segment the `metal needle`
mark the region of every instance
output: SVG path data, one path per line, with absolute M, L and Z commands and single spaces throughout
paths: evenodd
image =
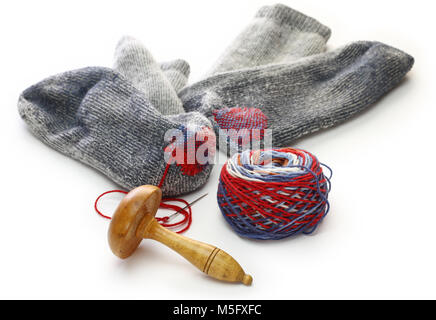
M 169 216 L 168 215 L 168 220 L 175 216 L 177 214 L 189 207 L 193 207 L 191 206 L 195 204 L 195 203 L 199 201 L 208 195 L 208 193 L 207 193 L 203 195 L 193 201 L 184 207 L 180 209 L 174 213 Z

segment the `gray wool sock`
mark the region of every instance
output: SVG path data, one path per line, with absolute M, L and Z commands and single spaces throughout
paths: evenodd
M 138 41 L 131 37 L 123 37 L 119 42 L 116 48 L 114 69 L 126 77 L 138 89 L 144 93 L 146 97 L 155 108 L 164 115 L 179 114 L 184 112 L 183 105 L 170 81 L 164 73 L 160 66 L 154 59 L 148 50 Z M 180 76 L 186 73 L 186 65 L 179 60 L 178 64 L 164 64 L 163 67 L 168 74 L 168 70 L 175 70 L 175 67 L 182 71 L 171 72 L 171 79 L 179 87 L 183 80 Z M 178 77 L 175 73 L 179 73 Z
M 397 85 L 413 65 L 414 59 L 409 55 L 399 50 L 377 42 L 357 42 L 334 51 L 316 55 L 291 63 L 262 66 L 254 68 L 231 71 L 213 76 L 192 85 L 181 91 L 180 96 L 187 111 L 199 111 L 211 119 L 216 130 L 220 128 L 258 128 L 263 123 L 264 127 L 272 130 L 273 147 L 289 146 L 296 138 L 341 123 L 372 104 Z M 257 108 L 256 112 L 250 110 L 231 112 L 239 107 Z M 267 118 L 262 122 L 258 120 Z M 262 112 L 264 117 L 259 117 Z
M 111 69 L 99 67 L 90 67 L 53 76 L 25 90 L 20 97 L 18 104 L 19 113 L 36 136 L 51 147 L 100 171 L 123 187 L 129 189 L 146 184 L 158 185 L 164 175 L 167 164 L 164 160 L 164 149 L 174 143 L 170 136 L 165 137 L 166 132 L 171 129 L 177 129 L 189 136 L 199 133 L 207 135 L 212 142 L 214 137 L 210 122 L 203 116 L 197 112 L 166 116 L 156 110 L 145 94 L 134 86 L 125 77 Z M 175 196 L 195 190 L 206 182 L 212 169 L 212 164 L 204 163 L 170 165 L 161 188 L 165 196 Z
M 181 59 L 177 59 L 172 61 L 160 63 L 160 67 L 174 89 L 177 93 L 186 86 L 189 77 L 190 71 L 190 67 L 187 61 Z
M 314 19 L 284 5 L 278 4 L 276 5 L 262 7 L 257 13 L 254 19 L 238 37 L 231 44 L 208 73 L 209 76 L 223 72 L 259 66 L 274 63 L 290 62 L 303 57 L 323 52 L 325 51 L 325 45 L 329 38 L 331 33 L 330 29 Z

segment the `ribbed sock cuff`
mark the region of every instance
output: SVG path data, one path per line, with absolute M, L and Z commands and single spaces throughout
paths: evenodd
M 322 24 L 316 20 L 300 12 L 281 4 L 277 4 L 275 5 L 262 7 L 257 13 L 256 16 L 258 18 L 267 18 L 275 20 L 278 24 L 287 24 L 299 30 L 308 32 L 312 32 L 317 33 L 327 40 L 331 34 L 331 30 L 326 26 Z

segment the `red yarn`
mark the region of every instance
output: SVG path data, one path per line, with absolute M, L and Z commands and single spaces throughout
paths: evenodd
M 264 129 L 267 127 L 268 121 L 267 117 L 260 109 L 256 108 L 246 108 L 235 107 L 233 108 L 226 108 L 214 110 L 213 113 L 214 119 L 218 124 L 221 129 L 233 129 L 237 130 L 244 129 Z
M 111 217 L 107 216 L 102 213 L 101 212 L 98 208 L 98 203 L 101 198 L 107 194 L 112 193 L 118 192 L 119 193 L 127 194 L 127 192 L 122 190 L 111 190 L 106 192 L 105 192 L 98 196 L 94 204 L 94 208 L 97 213 L 104 218 L 109 219 L 111 219 Z
M 184 227 L 182 229 L 177 231 L 177 233 L 182 233 L 186 231 L 190 228 L 192 221 L 192 211 L 191 207 L 189 203 L 183 199 L 175 198 L 162 198 L 159 208 L 170 209 L 175 210 L 175 214 L 181 214 L 185 217 L 183 219 L 177 222 L 173 223 L 167 223 L 171 218 L 173 216 L 157 217 L 156 216 L 156 220 L 164 227 L 169 228 Z M 111 219 L 111 217 L 104 215 L 98 208 L 98 203 L 101 198 L 107 194 L 116 192 L 125 194 L 129 193 L 123 190 L 112 190 L 103 193 L 96 198 L 94 205 L 95 211 L 102 217 L 107 219 Z M 159 184 L 159 188 L 161 187 L 168 172 L 170 164 L 167 164 L 163 175 L 161 180 Z M 180 207 L 176 205 L 170 204 L 165 203 L 167 202 L 180 202 L 186 205 L 184 207 Z
M 166 177 L 167 174 L 170 166 L 172 164 L 168 163 L 167 164 L 162 177 L 158 185 L 159 188 L 162 188 L 162 186 Z
M 235 107 L 233 108 L 226 108 L 218 109 L 213 111 L 214 120 L 221 129 L 228 130 L 228 138 L 231 142 L 239 146 L 241 146 L 252 141 L 256 141 L 263 140 L 265 135 L 265 130 L 268 125 L 268 119 L 264 113 L 258 108 L 246 108 Z
M 302 161 L 301 166 L 309 169 L 292 178 L 281 181 L 255 181 L 248 179 L 242 179 L 228 173 L 226 164 L 222 168 L 218 193 L 218 200 L 221 211 L 238 233 L 260 239 L 278 238 L 301 231 L 305 231 L 315 227 L 322 220 L 326 213 L 326 199 L 320 194 L 328 194 L 329 180 L 323 175 L 323 171 L 316 157 L 306 151 L 288 148 L 274 150 L 283 153 L 292 153 L 301 157 Z M 282 163 L 286 167 L 288 159 L 282 158 L 274 158 L 259 165 L 266 165 L 272 162 Z M 251 151 L 250 156 L 256 157 L 255 151 Z M 269 231 L 277 232 L 277 234 L 268 234 Z M 272 175 L 278 174 L 272 171 L 268 173 Z M 291 210 L 284 210 L 290 207 L 294 208 Z M 242 165 L 239 157 L 237 162 Z
M 174 137 L 171 143 L 164 148 L 164 152 L 170 154 L 171 152 L 171 157 L 168 162 L 171 163 L 175 163 L 180 169 L 183 175 L 194 176 L 202 172 L 208 163 L 199 163 L 197 160 L 197 153 L 200 147 L 205 146 L 206 149 L 204 157 L 211 159 L 214 155 L 213 153 L 216 148 L 216 138 L 214 133 L 209 127 L 201 127 L 195 131 L 182 128 L 183 136 L 183 141 L 179 141 Z
M 160 208 L 172 209 L 177 213 L 175 214 L 181 213 L 184 217 L 183 219 L 175 223 L 165 223 L 171 219 L 171 216 L 162 217 L 162 218 L 158 217 L 156 218 L 160 223 L 164 227 L 170 228 L 181 227 L 185 224 L 185 227 L 176 233 L 182 233 L 188 230 L 192 223 L 192 209 L 189 203 L 183 199 L 175 198 L 166 198 L 161 201 Z M 177 202 L 181 202 L 185 204 L 184 208 L 174 205 L 163 203 L 166 202 L 170 202 L 172 201 Z
M 318 204 L 318 201 L 313 201 L 302 198 L 304 196 L 309 199 L 318 192 L 317 185 L 313 183 L 313 175 L 309 172 L 291 181 L 285 183 L 281 182 L 270 182 L 266 183 L 262 182 L 242 180 L 232 176 L 228 173 L 224 165 L 221 172 L 221 178 L 228 189 L 228 194 L 232 199 L 231 205 L 237 205 L 243 202 L 250 203 L 250 207 L 245 207 L 244 214 L 254 221 L 257 220 L 251 215 L 261 211 L 262 214 L 279 220 L 283 220 L 289 222 L 298 217 L 298 215 L 273 206 L 266 201 L 260 200 L 259 197 L 253 196 L 253 191 L 258 191 L 262 194 L 274 194 L 274 200 L 281 201 L 288 203 L 290 200 L 298 198 L 296 209 L 300 209 L 306 205 L 312 206 Z M 308 215 L 303 219 L 296 222 L 288 228 L 293 229 L 297 228 L 301 225 L 309 223 L 313 219 L 309 226 L 315 226 L 323 216 Z M 322 169 L 318 164 L 317 160 L 311 153 L 306 153 L 313 158 L 311 170 L 317 175 L 322 174 Z M 304 156 L 300 150 L 289 148 L 285 149 L 280 149 L 281 152 L 290 152 Z M 289 193 L 289 187 L 298 188 L 289 195 L 282 195 L 281 193 Z M 267 230 L 272 226 L 268 226 L 256 222 Z M 309 193 L 301 191 L 301 188 L 310 189 Z M 318 183 L 323 184 L 327 181 L 325 177 Z M 320 191 L 326 192 L 325 188 Z M 280 212 L 280 215 L 275 214 Z

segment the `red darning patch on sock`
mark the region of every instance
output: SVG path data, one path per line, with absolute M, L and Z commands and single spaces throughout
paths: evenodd
M 246 129 L 266 129 L 268 122 L 266 115 L 259 109 L 255 108 L 251 108 L 243 107 L 245 108 L 236 107 L 234 108 L 228 108 L 218 109 L 213 111 L 213 115 L 215 120 L 221 129 L 233 129 L 237 130 Z
M 202 155 L 204 159 L 213 159 L 214 154 L 216 147 L 216 139 L 215 134 L 209 127 L 201 127 L 200 129 L 195 131 L 183 129 L 184 137 L 184 141 L 180 141 L 174 140 L 164 151 L 172 153 L 173 160 L 180 169 L 183 175 L 194 176 L 202 172 L 209 163 L 208 161 L 204 162 L 199 160 L 197 152 L 204 152 Z

